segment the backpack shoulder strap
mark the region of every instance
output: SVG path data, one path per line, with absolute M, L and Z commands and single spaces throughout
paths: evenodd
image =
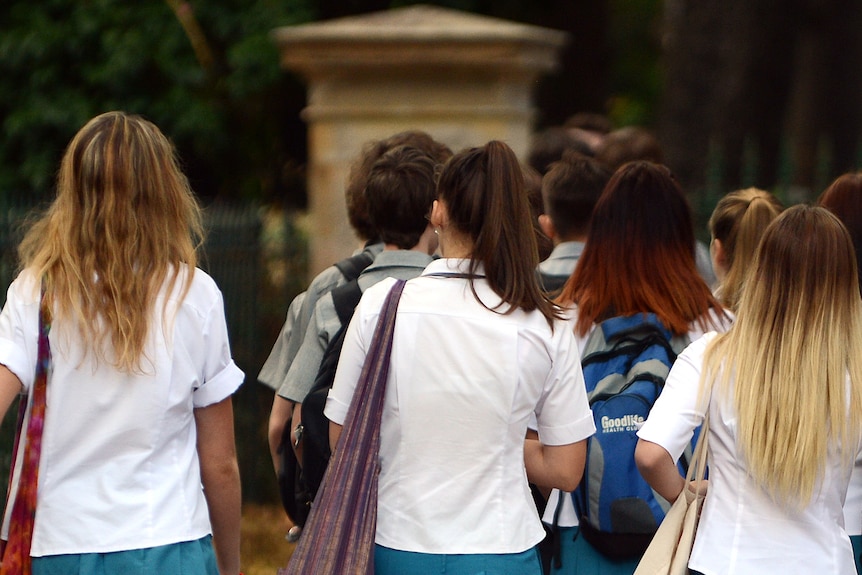
M 362 296 L 362 291 L 356 278 L 347 283 L 334 288 L 331 292 L 334 304 L 335 310 L 343 328 L 345 328 L 352 318 L 354 311 Z
M 356 254 L 341 260 L 334 264 L 339 270 L 348 282 L 357 278 L 365 268 L 366 268 L 374 261 L 374 256 L 364 250 Z

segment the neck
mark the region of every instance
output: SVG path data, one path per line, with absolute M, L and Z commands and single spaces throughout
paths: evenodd
M 458 233 L 451 230 L 440 230 L 440 250 L 443 257 L 450 258 L 471 258 L 473 250 L 473 243 L 471 239 L 463 234 Z

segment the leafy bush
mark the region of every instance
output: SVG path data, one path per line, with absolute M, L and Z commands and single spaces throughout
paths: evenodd
M 217 2 L 126 2 L 119 0 L 4 0 L 0 7 L 0 194 L 47 195 L 64 147 L 78 129 L 91 117 L 113 108 L 141 114 L 159 125 L 175 142 L 196 190 L 205 197 L 268 200 L 288 192 L 302 195 L 301 185 L 287 190 L 297 179 L 289 174 L 305 151 L 289 148 L 304 144 L 305 137 L 285 137 L 294 130 L 305 130 L 297 116 L 305 90 L 279 67 L 277 50 L 268 35 L 272 28 L 310 20 L 307 0 L 221 0 Z

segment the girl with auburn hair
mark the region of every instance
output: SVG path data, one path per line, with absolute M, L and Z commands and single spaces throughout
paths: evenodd
M 419 278 L 407 281 L 399 304 L 382 419 L 375 566 L 377 575 L 484 572 L 538 575 L 542 572 L 535 546 L 545 537 L 527 481 L 570 489 L 579 482 L 584 466 L 585 440 L 595 429 L 587 403 L 581 369 L 574 353 L 574 337 L 561 318 L 563 312 L 542 294 L 535 272 L 538 258 L 523 174 L 513 151 L 502 142 L 493 142 L 455 154 L 443 167 L 430 220 L 438 234 L 442 258 L 431 263 Z M 385 280 L 366 290 L 346 333 L 334 384 L 327 401 L 326 414 L 331 421 L 331 443 L 335 450 L 381 307 L 394 281 Z M 538 421 L 538 439 L 525 439 L 530 418 Z
M 843 526 L 842 504 L 862 434 L 862 301 L 859 296 L 855 254 L 850 236 L 837 218 L 823 208 L 800 205 L 789 208 L 766 229 L 741 294 L 735 322 L 726 334 L 710 334 L 689 346 L 675 363 L 662 393 L 639 433 L 636 461 L 646 480 L 669 501 L 675 500 L 686 483 L 673 464 L 709 412 L 709 488 L 688 567 L 704 573 L 853 573 L 854 563 L 851 544 Z
M 818 200 L 818 204 L 836 215 L 842 222 L 850 233 L 857 256 L 857 266 L 861 275 L 862 267 L 859 262 L 862 258 L 862 172 L 842 174 L 822 193 Z M 862 286 L 862 275 L 860 276 L 860 286 Z
M 666 166 L 643 161 L 627 163 L 613 175 L 596 205 L 584 251 L 572 276 L 564 287 L 558 299 L 564 305 L 574 304 L 577 308 L 576 332 L 583 338 L 596 323 L 615 316 L 652 312 L 677 336 L 690 332 L 693 323 L 706 332 L 723 309 L 696 270 L 694 251 L 695 243 L 691 213 L 683 192 Z
M 818 204 L 836 215 L 846 227 L 853 241 L 857 262 L 857 272 L 859 273 L 860 289 L 862 289 L 862 172 L 842 174 L 823 192 L 818 200 Z M 845 528 L 849 535 L 853 546 L 857 572 L 862 574 L 862 455 L 856 461 L 845 501 Z
M 756 248 L 766 228 L 784 209 L 780 201 L 771 193 L 755 188 L 749 188 L 730 192 L 719 200 L 710 218 L 708 225 L 712 238 L 711 249 L 713 268 L 719 281 L 716 295 L 727 309 L 732 310 L 736 309 L 745 273 L 750 269 Z
M 600 322 L 614 317 L 653 313 L 675 337 L 671 343 L 681 350 L 685 342 L 698 337 L 711 329 L 724 329 L 728 321 L 721 306 L 697 271 L 694 251 L 695 241 L 691 214 L 684 194 L 668 168 L 647 161 L 636 161 L 624 165 L 614 173 L 596 204 L 582 255 L 576 268 L 557 300 L 562 305 L 572 307 L 574 328 L 579 350 L 583 351 L 590 335 Z M 595 549 L 580 533 L 579 520 L 570 495 L 552 491 L 543 517 L 546 524 L 560 526 L 562 568 L 553 567 L 553 573 L 631 575 L 637 566 L 639 558 L 625 559 L 608 558 Z
M 46 213 L 31 226 L 18 249 L 23 270 L 10 287 L 0 319 L 0 412 L 5 413 L 18 392 L 33 392 L 40 305 L 51 319 L 48 337 L 52 356 L 41 453 L 35 453 L 41 472 L 35 501 L 36 521 L 30 549 L 34 573 L 153 573 L 234 574 L 239 572 L 240 485 L 234 442 L 231 396 L 245 377 L 230 357 L 222 297 L 211 277 L 196 268 L 196 251 L 202 239 L 201 212 L 168 139 L 150 121 L 120 112 L 109 112 L 93 118 L 75 135 L 64 154 L 58 176 L 56 197 Z M 7 508 L 3 538 L 10 521 Z M 13 485 L 22 481 L 19 467 Z

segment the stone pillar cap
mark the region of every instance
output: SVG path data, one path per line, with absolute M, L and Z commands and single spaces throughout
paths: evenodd
M 556 64 L 555 52 L 566 42 L 567 36 L 565 32 L 429 5 L 414 5 L 384 11 L 275 29 L 271 35 L 280 48 L 282 66 L 306 73 L 315 71 L 362 67 L 389 67 L 400 65 L 452 65 L 455 61 L 461 66 L 518 66 L 534 68 L 537 72 L 552 70 Z

